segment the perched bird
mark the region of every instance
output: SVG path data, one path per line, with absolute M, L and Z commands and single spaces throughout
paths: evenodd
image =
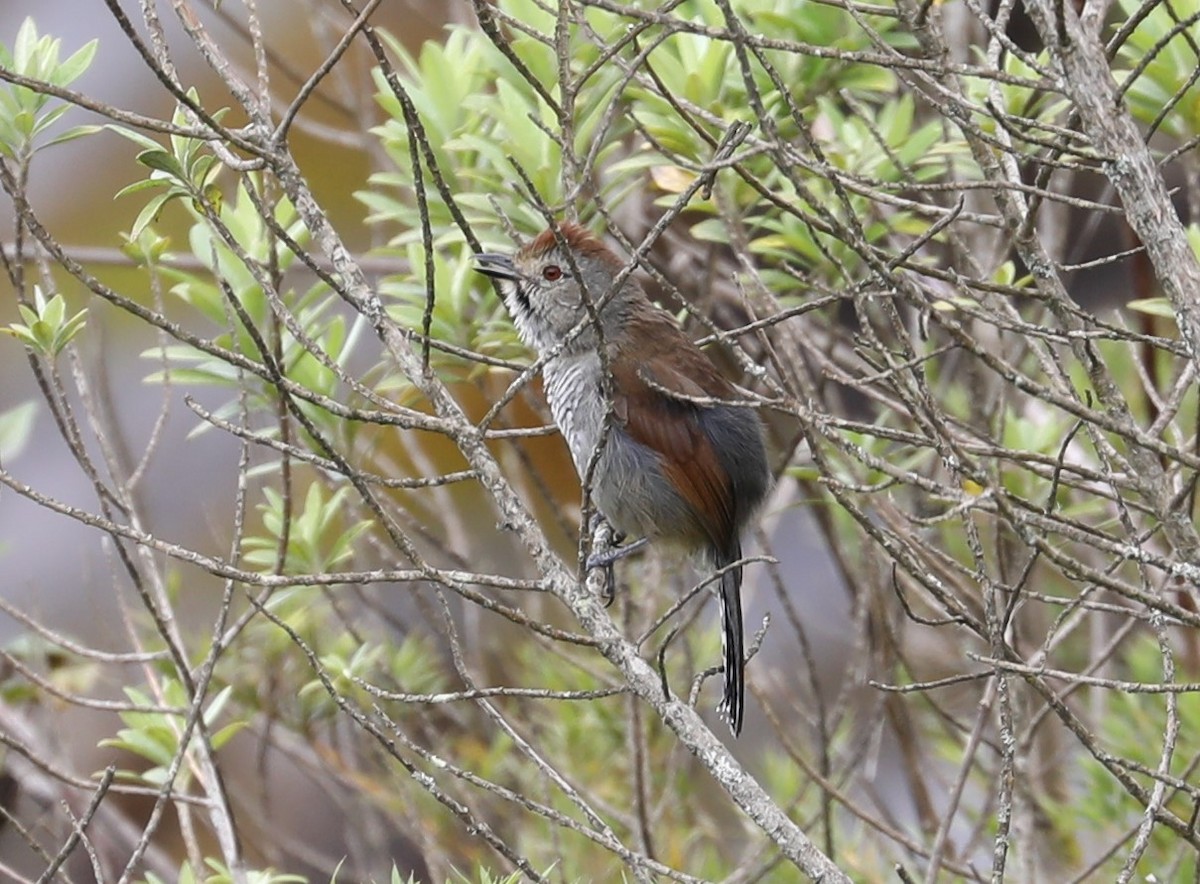
M 477 270 L 497 280 L 506 306 L 523 341 L 542 354 L 564 345 L 543 367 L 544 385 L 554 421 L 565 437 L 580 476 L 585 476 L 601 438 L 590 492 L 597 508 L 618 533 L 642 539 L 588 565 L 604 564 L 652 539 L 670 540 L 702 555 L 710 566 L 729 569 L 719 579 L 723 646 L 724 690 L 720 710 L 736 736 L 742 728 L 745 700 L 743 619 L 740 594 L 742 567 L 732 565 L 742 558 L 740 532 L 769 491 L 771 479 L 760 421 L 754 409 L 726 402 L 745 400 L 667 313 L 650 301 L 632 276 L 609 292 L 624 263 L 609 249 L 580 225 L 563 224 L 557 233 L 547 229 L 513 255 L 477 254 Z M 589 316 L 588 301 L 597 311 L 598 322 L 582 322 Z M 611 422 L 606 436 L 602 431 L 611 408 Z

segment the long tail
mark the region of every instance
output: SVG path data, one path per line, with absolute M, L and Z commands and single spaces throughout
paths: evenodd
M 719 593 L 721 617 L 724 682 L 723 697 L 718 709 L 729 725 L 735 737 L 739 735 L 743 724 L 745 700 L 744 643 L 743 616 L 741 598 L 742 568 L 739 566 L 728 571 L 721 577 Z M 718 568 L 725 567 L 741 559 L 742 555 L 740 540 L 735 540 L 731 546 L 714 557 Z

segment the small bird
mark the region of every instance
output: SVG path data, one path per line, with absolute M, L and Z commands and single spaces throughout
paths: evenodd
M 585 476 L 611 408 L 611 422 L 595 464 L 591 492 L 597 509 L 619 534 L 641 538 L 610 556 L 589 560 L 589 566 L 606 565 L 650 539 L 664 539 L 701 554 L 711 567 L 728 569 L 720 578 L 724 687 L 720 710 L 736 737 L 742 729 L 745 701 L 743 620 L 740 594 L 742 567 L 733 565 L 742 558 L 740 532 L 765 497 L 772 483 L 761 422 L 753 408 L 725 402 L 745 400 L 667 313 L 651 302 L 631 276 L 610 293 L 623 261 L 583 227 L 570 223 L 545 231 L 512 255 L 476 254 L 477 270 L 497 280 L 506 306 L 523 341 L 542 355 L 567 342 L 543 367 L 544 385 L 553 419 L 567 441 L 579 475 Z M 580 282 L 598 313 L 598 323 L 588 323 L 571 338 L 571 332 L 589 315 Z

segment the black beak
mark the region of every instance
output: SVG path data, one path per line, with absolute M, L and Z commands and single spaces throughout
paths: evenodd
M 477 271 L 491 277 L 503 280 L 518 281 L 520 277 L 513 264 L 511 257 L 505 255 L 493 253 L 479 253 L 474 256 Z

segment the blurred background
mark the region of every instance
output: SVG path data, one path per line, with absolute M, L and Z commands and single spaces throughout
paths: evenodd
M 980 507 L 986 555 L 964 537 L 979 492 L 943 459 L 947 440 L 991 447 L 981 459 L 1021 504 L 1055 499 L 1099 536 L 1121 523 L 1111 498 L 1093 494 L 1092 475 L 1122 483 L 1079 442 L 1065 451 L 1077 414 L 1010 382 L 984 358 L 999 355 L 1040 381 L 1050 352 L 1064 378 L 1083 374 L 1030 282 L 960 134 L 927 94 L 914 100 L 895 71 L 850 56 L 878 48 L 837 4 L 793 0 L 794 16 L 745 0 L 738 12 L 805 45 L 835 45 L 848 54 L 779 52 L 807 106 L 780 138 L 797 152 L 820 146 L 858 191 L 853 204 L 805 167 L 807 194 L 787 180 L 795 171 L 761 149 L 763 192 L 791 200 L 787 212 L 736 180 L 682 213 L 646 258 L 651 294 L 677 311 L 685 303 L 726 331 L 749 323 L 763 303 L 796 319 L 741 341 L 757 365 L 801 367 L 820 383 L 820 415 L 839 427 L 822 474 L 809 459 L 795 414 L 766 412 L 782 475 L 753 541 L 779 562 L 747 569 L 747 632 L 772 622 L 752 667 L 746 733 L 729 746 L 794 818 L 866 881 L 898 856 L 930 866 L 929 881 L 974 877 L 989 864 L 1004 745 L 994 714 L 997 682 L 966 655 L 993 649 L 961 625 L 979 615 L 986 571 L 1002 586 L 1025 566 L 1027 535 Z M 330 700 L 300 649 L 300 635 L 329 670 L 414 695 L 459 689 L 447 637 L 483 684 L 619 688 L 588 647 L 575 654 L 427 581 L 282 592 L 275 600 L 294 637 L 253 616 L 217 676 L 252 722 L 219 753 L 249 861 L 327 881 L 347 856 L 339 880 L 386 880 L 392 864 L 424 881 L 498 856 L 410 781 L 393 746 L 371 739 Z M 106 537 L 3 488 L 0 502 L 0 642 L 53 678 L 64 697 L 0 705 L 0 731 L 85 778 L 112 761 L 131 768 L 135 754 L 99 744 L 129 722 L 73 695 L 119 700 L 122 685 L 168 681 L 170 666 L 149 657 L 80 665 L 67 654 L 33 652 L 28 617 L 86 648 L 127 654 L 157 635 Z M 133 491 L 152 534 L 220 559 L 229 556 L 241 443 L 200 423 L 184 396 L 213 411 L 231 402 L 230 387 L 156 382 L 158 335 L 53 270 L 70 310 L 89 306 L 88 332 L 58 366 L 72 377 L 71 402 L 103 415 L 117 459 L 133 470 L 151 438 L 157 444 Z M 618 696 L 572 706 L 507 698 L 499 706 L 647 854 L 711 878 L 753 867 L 758 880 L 781 881 L 776 851 L 638 704 Z M 359 39 L 307 103 L 289 144 L 315 195 L 403 328 L 419 327 L 424 291 L 405 126 L 377 102 L 374 60 Z M 184 298 L 154 290 L 120 249 L 146 198 L 112 194 L 148 174 L 131 142 L 107 130 L 36 156 L 28 190 L 34 212 L 66 250 L 117 292 L 186 322 L 201 320 Z M 1084 755 L 1029 689 L 1014 700 L 1021 723 L 1026 864 L 1048 879 L 1133 836 L 1143 809 L 1105 775 L 1088 780 Z M 492 157 L 545 146 L 526 114 L 527 81 L 504 93 L 484 50 L 459 48 L 417 70 L 395 63 L 430 95 L 462 101 L 485 136 L 508 135 L 460 171 L 472 228 L 499 250 L 543 223 L 535 209 L 506 206 L 506 229 L 491 210 L 522 192 Z M 636 243 L 709 155 L 702 141 L 641 82 L 621 82 L 622 98 L 646 118 L 614 114 L 594 188 L 616 207 L 608 226 Z M 1017 656 L 1063 644 L 1065 664 L 1088 672 L 1156 664 L 1141 607 L 1115 595 L 1089 610 L 1097 586 L 1034 555 L 1018 585 L 1041 595 L 1005 628 Z M 1113 337 L 1104 306 L 1159 294 L 1142 254 L 1061 274 L 1088 325 L 1140 420 L 1171 390 L 1180 426 L 1194 406 L 1168 308 L 1129 319 L 1140 339 Z M 506 392 L 524 355 L 496 301 L 468 273 L 460 233 L 433 195 L 441 339 L 489 354 L 492 365 L 433 362 L 464 412 L 477 419 Z M 12 0 L 0 5 L 0 41 L 10 46 L 27 15 L 68 54 L 96 38 L 97 59 L 73 89 L 126 110 L 168 120 L 175 106 L 100 0 Z M 382 494 L 390 513 L 435 566 L 531 578 L 538 574 L 476 482 Z M 408 761 L 429 750 L 524 794 L 556 793 L 542 770 L 475 702 L 441 705 L 406 699 L 388 707 Z M 1012 150 L 1018 174 L 1077 199 L 1042 205 L 1037 235 L 1064 266 L 1137 246 L 1103 177 L 1084 161 L 1059 169 L 1032 138 Z M 0 414 L 33 404 L 29 437 L 0 451 L 5 471 L 53 499 L 94 512 L 98 496 L 49 415 L 23 345 L 0 336 Z M 560 438 L 491 441 L 503 468 L 567 562 L 576 555 L 579 486 Z M 349 19 L 339 3 L 261 0 L 274 98 L 286 103 L 344 33 Z M 746 94 L 727 43 L 680 32 L 665 38 L 654 61 L 680 94 L 712 96 L 713 130 L 746 114 Z M 345 420 L 344 450 L 387 478 L 424 478 L 461 469 L 464 460 L 446 437 Z M 9 754 L 0 781 L 0 806 L 60 843 L 64 801 L 78 816 L 82 794 Z M 413 56 L 446 40 L 448 25 L 474 26 L 471 3 L 387 0 L 372 20 Z M 655 553 L 622 567 L 642 595 L 622 594 L 611 611 L 632 636 L 692 583 L 692 570 Z M 338 303 L 329 309 L 349 326 L 348 373 L 377 395 L 419 409 L 425 402 L 386 362 L 368 327 Z M 223 585 L 200 569 L 157 561 L 187 641 L 205 647 Z M 353 534 L 353 521 L 374 515 L 354 500 L 330 520 L 352 537 L 352 559 L 286 564 L 303 572 L 404 566 L 385 537 Z M 488 794 L 472 810 L 533 856 L 557 857 L 561 832 Z M 989 39 L 973 5 L 944 3 L 958 59 L 981 67 L 963 87 L 982 108 L 1000 87 L 973 51 Z M 1022 67 L 1004 81 L 1011 120 L 1064 126 L 1058 95 Z M 241 3 L 196 3 L 203 24 L 248 80 L 254 65 Z M 161 11 L 175 63 L 209 110 L 234 104 L 167 9 Z M 121 856 L 137 841 L 153 799 L 125 794 L 104 807 L 105 856 Z M 206 272 L 190 215 L 177 202 L 154 224 L 185 271 Z M 171 881 L 187 851 L 182 815 L 153 838 L 144 867 Z M 695 629 L 673 646 L 667 668 L 690 677 L 717 659 L 714 630 Z M 272 456 L 255 449 L 248 534 L 269 535 Z M 490 597 L 562 630 L 576 625 L 546 593 L 495 590 Z M 0 825 L 0 871 L 35 880 L 45 865 L 11 826 Z M 516 395 L 494 426 L 530 427 L 548 420 L 534 384 Z M 332 497 L 349 487 L 335 472 L 293 464 L 297 513 L 310 487 Z M 879 281 L 854 233 L 869 217 L 874 257 L 911 259 L 892 286 Z M 1110 830 L 1081 836 L 1071 790 L 1087 786 Z M 529 164 L 548 200 L 566 185 L 549 149 Z M 1076 560 L 1128 579 L 1131 567 L 1080 541 Z M 916 695 L 880 692 L 866 681 L 960 681 Z M 1122 699 L 1086 702 L 1096 727 L 1124 721 Z M 908 388 L 883 369 L 906 346 L 919 351 Z M 976 309 L 966 345 L 934 321 Z M 421 110 L 435 137 L 461 135 L 454 106 L 440 131 L 436 105 Z M 612 853 L 586 842 L 562 877 L 593 868 L 586 850 L 617 866 Z M 288 296 L 320 291 L 312 272 L 287 270 Z M 930 217 L 956 217 L 954 238 L 922 240 Z M 663 836 L 625 807 L 631 792 L 665 824 Z M 0 284 L 0 327 L 19 318 L 7 277 Z M 0 198 L 0 244 L 13 253 L 13 208 Z M 379 700 L 349 678 L 338 687 L 365 711 Z M 925 382 L 950 419 L 923 424 Z M 600 83 L 620 73 L 598 65 L 586 99 L 606 108 Z M 714 607 L 694 605 L 679 621 L 711 625 Z M 1011 23 L 1017 44 L 1038 45 L 1022 15 Z M 832 502 L 831 478 L 868 519 Z M 1072 457 L 1094 472 L 1047 478 Z M 333 385 L 339 404 L 362 406 L 350 384 Z M 1146 767 L 1147 739 L 1119 749 Z M 510 3 L 545 24 L 545 3 Z M 89 880 L 86 856 L 74 855 L 71 880 Z M 61 125 L 104 122 L 72 108 Z M 1159 707 L 1126 716 L 1158 727 Z M 936 580 L 951 588 L 949 603 L 925 591 Z M 908 34 L 886 32 L 904 54 L 914 51 Z M 269 393 L 255 415 L 272 430 Z M 696 315 L 685 321 L 693 338 L 708 333 Z M 82 426 L 85 446 L 98 448 L 96 428 Z M 269 541 L 253 564 L 271 571 Z M 460 797 L 479 793 L 446 775 Z M 641 648 L 650 660 L 665 629 Z M 653 132 L 675 148 L 647 148 Z M 898 211 L 916 199 L 929 214 Z M 877 463 L 906 472 L 894 482 Z M 703 695 L 696 708 L 717 724 Z
M 227 553 L 239 444 L 223 432 L 194 433 L 200 422 L 179 402 L 186 393 L 211 410 L 227 398 L 225 392 L 176 384 L 166 397 L 160 384 L 146 381 L 158 364 L 144 355 L 159 343 L 151 328 L 95 303 L 79 356 L 91 387 L 125 437 L 116 441 L 135 461 L 153 433 L 161 440 L 137 488 L 150 529 L 164 539 L 217 556 Z M 0 493 L 0 592 L 8 604 L 84 645 L 113 652 L 129 649 L 129 610 L 119 593 L 129 592 L 109 543 L 95 530 L 6 491 Z M 145 304 L 153 299 L 142 272 L 128 267 L 117 231 L 128 230 L 145 200 L 112 197 L 121 187 L 144 176 L 133 145 L 110 131 L 52 148 L 33 163 L 29 189 L 32 206 L 51 233 L 108 286 Z M 309 103 L 290 143 L 314 191 L 347 244 L 361 254 L 384 244 L 384 234 L 364 223 L 365 209 L 354 193 L 366 187 L 370 173 L 389 166 L 368 126 L 381 122 L 366 52 L 352 50 Z M 40 33 L 61 39 L 64 58 L 90 40 L 99 40 L 97 60 L 73 88 L 96 99 L 155 118 L 170 118 L 173 102 L 128 42 L 107 6 L 98 0 L 10 0 L 0 6 L 0 39 L 10 46 L 22 22 L 31 15 Z M 274 818 L 256 823 L 278 846 L 266 856 L 278 866 L 321 878 L 362 834 L 345 821 L 361 811 L 332 778 L 274 748 L 269 776 Z M 818 679 L 835 692 L 850 646 L 848 597 L 810 519 L 791 486 L 770 505 L 763 530 L 786 541 L 774 547 L 783 581 L 810 631 L 812 657 L 822 662 Z M 276 94 L 292 95 L 346 24 L 327 4 L 266 0 L 258 5 L 269 41 Z M 95 494 L 44 408 L 39 408 L 29 439 L 3 463 L 18 479 L 69 505 L 95 509 Z M 115 714 L 68 705 L 53 711 L 53 754 L 76 771 L 96 770 L 116 756 L 96 744 L 116 729 Z M 416 54 L 426 40 L 441 40 L 449 20 L 471 21 L 468 4 L 395 0 L 381 5 L 373 20 Z M 5 337 L 0 342 L 0 413 L 41 399 L 22 345 Z M 163 12 L 182 82 L 195 84 L 206 106 L 220 107 L 223 86 L 191 47 L 172 14 Z M 237 3 L 202 8 L 205 25 L 233 59 L 246 66 L 253 60 Z M 795 647 L 768 641 L 755 664 L 762 680 L 785 692 L 805 665 Z M 506 573 L 522 565 L 486 503 L 463 511 L 479 538 L 497 537 L 488 570 Z M 202 627 L 210 618 L 221 583 L 193 573 L 180 606 L 185 631 Z M 563 506 L 575 507 L 577 487 L 558 439 L 532 443 L 536 458 L 562 479 Z M 424 863 L 403 833 L 372 840 L 389 846 L 372 871 L 381 877 L 394 859 L 403 871 L 423 872 Z M 780 617 L 764 572 L 747 583 L 747 624 L 754 631 L 768 612 Z M 250 781 L 264 744 L 239 738 L 225 754 L 234 782 Z M 155 227 L 181 249 L 186 240 L 187 218 L 168 210 Z M 10 646 L 27 631 L 19 620 L 0 612 L 0 642 Z M 0 239 L 10 248 L 13 234 L 11 203 L 0 196 Z M 753 763 L 758 722 L 752 710 L 746 737 L 736 749 Z M 74 310 L 84 301 L 81 287 L 60 272 L 61 291 Z M 0 325 L 19 319 L 12 291 L 0 298 Z M 18 838 L 0 828 L 0 855 L 22 855 Z M 62 125 L 105 122 L 78 109 L 70 110 Z M 17 807 L 28 815 L 28 801 L 48 803 L 54 792 L 33 796 L 27 786 Z M 157 842 L 150 856 L 170 866 L 171 847 Z M 373 266 L 379 275 L 396 269 L 397 261 L 384 259 Z M 886 762 L 880 778 L 884 794 L 894 794 Z M 558 537 L 565 555 L 573 554 L 573 536 Z M 38 860 L 24 856 L 25 870 L 34 875 Z M 116 684 L 102 689 L 116 697 Z M 0 725 L 19 729 L 11 718 Z
M 164 538 L 217 556 L 227 551 L 239 445 L 224 433 L 194 433 L 198 419 L 180 403 L 185 392 L 211 408 L 227 397 L 210 389 L 176 385 L 162 427 L 156 426 L 165 399 L 162 385 L 147 381 L 157 363 L 141 355 L 159 342 L 151 328 L 94 304 L 81 357 L 92 384 L 127 437 L 120 441 L 136 461 L 153 432 L 162 436 L 138 489 L 152 532 Z M 0 493 L 0 598 L 84 645 L 108 651 L 129 650 L 127 587 L 110 545 L 99 533 L 6 491 Z M 129 229 L 145 200 L 112 198 L 121 187 L 144 176 L 134 145 L 111 132 L 55 147 L 33 164 L 29 190 L 32 204 L 49 230 L 104 283 L 145 304 L 152 300 L 144 272 L 129 268 L 118 232 Z M 364 187 L 378 153 L 368 132 L 353 121 L 378 119 L 367 57 L 352 52 L 304 113 L 323 132 L 319 136 L 298 126 L 291 141 L 316 193 L 347 243 L 358 251 L 377 245 L 354 193 Z M 296 743 L 290 753 L 272 749 L 268 784 L 252 787 L 273 793 L 271 818 L 248 824 L 249 851 L 265 851 L 281 867 L 322 880 L 348 851 L 356 827 L 345 820 L 367 819 L 335 779 L 296 757 L 309 749 Z M 99 41 L 96 61 L 73 87 L 101 101 L 156 118 L 170 119 L 175 104 L 128 41 L 107 6 L 98 0 L 11 0 L 0 5 L 0 41 L 11 47 L 22 21 L 32 16 L 40 34 L 58 37 L 64 58 L 92 39 Z M 305 77 L 323 58 L 328 47 L 317 38 L 340 34 L 344 19 L 320 24 L 332 11 L 327 4 L 266 0 L 257 5 L 273 51 L 279 92 L 290 96 L 299 86 L 279 72 Z M 39 734 L 8 714 L 0 716 L 0 729 L 45 747 L 64 767 L 89 773 L 122 756 L 97 744 L 120 726 L 114 713 L 65 705 L 47 711 Z M 26 483 L 67 504 L 95 510 L 96 496 L 43 405 L 37 412 L 30 438 L 3 465 Z M 383 3 L 375 19 L 416 51 L 425 40 L 438 38 L 455 4 L 416 1 Z M 7 336 L 0 340 L 0 412 L 42 400 L 22 345 Z M 161 11 L 181 77 L 216 107 L 224 88 L 189 43 L 169 9 Z M 242 64 L 252 58 L 237 2 L 200 10 L 215 39 Z M 19 788 L 1 789 L 5 806 L 30 825 L 62 799 L 52 784 L 24 779 Z M 195 572 L 180 607 L 186 633 L 209 623 L 221 583 Z M 224 755 L 235 791 L 250 789 L 265 747 L 254 740 L 238 739 Z M 0 826 L 0 862 L 6 870 L 36 876 L 44 866 L 10 826 Z M 402 835 L 385 835 L 374 840 L 391 847 L 373 870 L 382 881 L 394 858 L 403 871 L 423 872 L 424 864 Z M 149 850 L 149 869 L 178 869 L 179 845 L 165 835 Z M 185 252 L 188 220 L 182 212 L 167 211 L 157 227 Z M 0 325 L 19 320 L 16 301 L 6 277 L 0 284 Z M 15 619 L 0 612 L 0 643 L 11 648 L 27 630 Z M 12 204 L 0 194 L 0 242 L 12 246 Z M 63 296 L 77 310 L 85 298 L 78 284 L 59 273 Z M 102 119 L 73 108 L 62 124 L 103 123 Z M 88 877 L 85 858 L 78 854 L 68 870 L 79 881 Z M 89 687 L 116 699 L 117 686 L 103 683 Z M 135 820 L 149 811 L 134 804 L 129 813 Z

